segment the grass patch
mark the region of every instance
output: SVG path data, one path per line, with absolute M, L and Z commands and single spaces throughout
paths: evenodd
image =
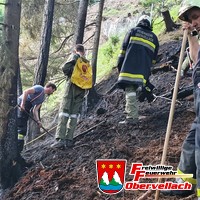
M 161 16 L 157 18 L 156 18 L 153 24 L 153 32 L 157 35 L 161 35 L 159 34 L 164 33 L 166 28 L 164 20 L 162 16 Z M 180 6 L 181 5 L 176 5 L 178 6 L 173 6 L 171 10 L 170 11 L 170 15 L 173 21 L 176 23 L 176 22 L 178 19 L 178 13 Z
M 119 37 L 117 36 L 111 36 L 108 41 L 100 47 L 98 56 L 97 67 L 97 82 L 107 75 L 111 72 L 112 68 L 116 66 L 119 53 L 120 53 L 121 41 Z
M 162 33 L 165 31 L 165 24 L 162 17 L 159 17 L 154 21 L 153 26 L 153 32 L 157 35 L 161 34 Z
M 105 18 L 106 17 L 118 17 L 127 16 L 127 12 L 128 13 L 131 11 L 129 10 L 134 10 L 134 6 L 130 3 L 124 3 L 123 5 L 119 5 L 121 6 L 115 9 L 113 8 L 108 7 L 110 8 L 105 9 L 103 14 Z
M 103 13 L 104 17 L 120 16 L 118 15 L 120 15 L 122 11 L 115 9 L 106 9 L 108 10 L 104 11 L 104 15 Z
M 65 79 L 59 86 L 57 89 L 58 90 L 54 92 L 52 96 L 51 94 L 48 98 L 47 97 L 45 101 L 42 105 L 41 112 L 41 116 L 46 115 L 46 113 L 51 113 L 56 110 L 58 110 L 64 94 L 66 81 Z
M 176 5 L 175 7 L 174 5 L 170 11 L 170 14 L 172 18 L 172 19 L 175 23 L 178 19 L 178 14 L 180 7 L 180 5 Z

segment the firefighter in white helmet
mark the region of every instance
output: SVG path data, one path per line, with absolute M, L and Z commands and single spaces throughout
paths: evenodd
M 165 195 L 171 195 L 187 196 L 191 194 L 196 191 L 197 196 L 199 200 L 200 200 L 200 46 L 198 40 L 200 29 L 200 0 L 188 0 L 183 2 L 179 12 L 179 18 L 183 21 L 183 30 L 188 29 L 188 38 L 191 58 L 194 62 L 193 77 L 194 90 L 195 104 L 196 117 L 186 138 L 183 143 L 181 155 L 179 164 L 177 170 L 178 174 L 193 174 L 193 178 L 180 178 L 176 180 L 179 184 L 180 183 L 188 182 L 192 184 L 192 190 L 177 190 L 161 191 Z
M 119 88 L 124 89 L 126 97 L 126 104 L 125 108 L 126 114 L 126 120 L 118 122 L 121 125 L 137 125 L 139 120 L 139 108 L 137 99 L 142 102 L 146 99 L 150 102 L 153 101 L 154 97 L 152 93 L 154 86 L 149 82 L 149 78 L 151 74 L 151 69 L 152 65 L 156 63 L 156 58 L 158 53 L 159 45 L 158 39 L 156 35 L 152 32 L 151 19 L 148 15 L 143 15 L 139 18 L 137 26 L 128 31 L 123 41 L 120 54 L 118 58 L 117 67 L 119 72 L 118 83 Z

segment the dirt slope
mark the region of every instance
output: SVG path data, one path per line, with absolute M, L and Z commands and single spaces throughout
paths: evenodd
M 40 199 L 49 200 L 81 200 L 100 200 L 107 199 L 112 200 L 117 199 L 137 200 L 145 191 L 124 191 L 116 195 L 109 196 L 101 193 L 97 186 L 96 169 L 96 159 L 127 159 L 127 167 L 126 182 L 132 178 L 128 173 L 133 162 L 141 162 L 146 165 L 155 165 L 160 163 L 162 154 L 164 141 L 171 102 L 167 100 L 159 98 L 154 102 L 150 104 L 148 102 L 140 103 L 140 115 L 144 115 L 147 117 L 139 122 L 139 126 L 131 126 L 121 127 L 117 123 L 125 118 L 124 110 L 125 100 L 123 91 L 117 90 L 108 95 L 105 94 L 117 80 L 117 72 L 115 68 L 110 76 L 97 85 L 97 90 L 101 95 L 99 102 L 78 125 L 76 132 L 75 145 L 72 149 L 55 149 L 49 148 L 54 139 L 48 135 L 44 139 L 37 142 L 24 151 L 23 155 L 29 162 L 33 162 L 32 166 L 25 171 L 24 175 L 14 187 L 6 192 L 2 198 L 4 200 L 36 200 Z M 168 37 L 178 33 L 171 33 L 168 35 L 162 35 L 161 41 L 162 45 L 159 52 L 159 62 L 156 67 L 163 66 L 163 70 L 156 73 L 151 76 L 151 81 L 156 87 L 155 94 L 160 95 L 170 91 L 173 87 L 176 73 L 170 69 L 177 67 L 181 41 L 173 41 Z M 177 102 L 167 157 L 166 164 L 176 167 L 179 161 L 180 152 L 182 143 L 187 133 L 194 118 L 193 107 L 193 102 L 184 99 Z M 129 0 L 107 0 L 105 4 L 105 9 L 115 6 L 117 10 L 126 3 L 131 3 L 135 5 L 139 1 Z M 191 77 L 189 75 L 180 81 L 180 88 L 191 83 Z M 160 200 L 169 199 L 182 199 L 177 197 L 165 197 L 160 194 Z M 155 199 L 153 193 L 148 199 Z M 50 132 L 55 135 L 55 128 Z M 98 113 L 103 110 L 107 112 L 101 114 Z M 190 199 L 196 199 L 192 195 Z
M 128 173 L 132 162 L 141 162 L 147 165 L 155 165 L 160 163 L 163 150 L 163 147 L 170 107 L 170 101 L 159 98 L 150 104 L 148 102 L 140 103 L 140 115 L 144 115 L 147 117 L 139 122 L 139 126 L 130 126 L 122 127 L 118 125 L 119 121 L 125 118 L 124 111 L 125 100 L 123 91 L 117 89 L 109 95 L 105 95 L 105 93 L 115 81 L 117 77 L 117 73 L 114 69 L 113 72 L 108 80 L 106 80 L 99 84 L 98 90 L 102 95 L 98 104 L 94 109 L 90 111 L 87 117 L 79 123 L 76 133 L 78 135 L 75 139 L 75 146 L 71 149 L 56 150 L 49 148 L 53 140 L 49 135 L 45 139 L 34 145 L 24 152 L 24 157 L 28 160 L 34 163 L 24 174 L 24 175 L 15 186 L 4 195 L 3 199 L 10 200 L 36 200 L 40 199 L 45 200 L 81 200 L 101 200 L 105 199 L 114 200 L 114 199 L 133 200 L 137 199 L 145 192 L 139 191 L 124 191 L 116 195 L 109 196 L 100 192 L 97 185 L 95 159 L 127 159 L 127 168 L 126 181 L 132 178 Z M 167 156 L 166 164 L 177 167 L 182 143 L 186 135 L 195 116 L 193 112 L 193 102 L 184 99 L 177 102 Z M 163 70 L 156 73 L 151 76 L 151 81 L 156 87 L 155 95 L 160 95 L 170 91 L 173 87 L 176 74 L 174 71 Z M 176 51 L 180 50 L 180 41 L 171 41 L 161 46 L 159 54 L 160 63 L 156 66 L 165 65 L 171 58 L 172 62 L 176 68 L 178 56 L 170 56 Z M 189 75 L 180 81 L 180 87 L 191 84 L 191 77 Z M 107 110 L 107 112 L 97 116 L 97 111 L 100 107 Z M 178 197 L 165 197 L 160 194 L 160 200 L 169 199 L 182 199 Z M 95 128 L 84 134 L 80 134 L 94 126 Z M 152 195 L 147 199 L 154 199 L 154 195 Z M 190 199 L 196 199 L 192 195 Z

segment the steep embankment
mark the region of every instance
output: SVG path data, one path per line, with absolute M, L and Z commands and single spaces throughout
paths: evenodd
M 97 86 L 97 90 L 101 95 L 99 102 L 78 125 L 76 133 L 75 144 L 74 148 L 56 149 L 49 148 L 54 139 L 48 135 L 44 138 L 27 149 L 24 153 L 25 158 L 34 163 L 24 174 L 16 185 L 11 190 L 7 191 L 2 199 L 9 200 L 25 200 L 29 199 L 34 200 L 42 199 L 47 200 L 54 199 L 77 200 L 81 199 L 86 200 L 93 199 L 97 200 L 108 199 L 112 200 L 117 199 L 135 200 L 145 192 L 139 191 L 124 191 L 116 195 L 109 196 L 100 192 L 98 188 L 96 174 L 96 167 L 95 163 L 96 159 L 127 159 L 127 168 L 126 181 L 131 180 L 132 177 L 128 174 L 132 162 L 141 162 L 147 165 L 151 164 L 154 165 L 159 164 L 161 159 L 170 106 L 171 101 L 158 97 L 155 101 L 150 104 L 146 102 L 140 104 L 140 115 L 146 115 L 145 119 L 141 120 L 138 126 L 119 126 L 118 122 L 125 118 L 124 110 L 125 100 L 123 91 L 117 89 L 108 95 L 106 93 L 115 82 L 118 73 L 114 69 L 111 75 Z M 162 35 L 162 45 L 159 52 L 159 62 L 156 66 L 167 66 L 151 76 L 151 81 L 156 87 L 155 94 L 158 96 L 167 92 L 170 92 L 173 87 L 176 73 L 171 69 L 177 66 L 178 56 L 180 49 L 180 41 L 174 40 L 176 32 L 166 35 Z M 194 113 L 191 111 L 193 107 L 193 102 L 184 99 L 177 102 L 173 123 L 171 136 L 168 150 L 166 163 L 175 167 L 177 166 L 179 159 L 182 142 L 186 135 L 194 118 Z M 180 85 L 185 86 L 191 83 L 191 77 L 188 76 L 181 80 Z M 160 194 L 160 200 L 164 200 L 182 199 L 177 197 L 165 197 Z M 109 0 L 110 4 L 114 6 L 115 0 Z M 118 1 L 118 6 L 121 6 L 125 1 Z M 102 113 L 97 112 L 101 107 L 104 112 Z M 148 199 L 155 199 L 153 195 Z M 55 128 L 51 133 L 55 134 Z M 194 199 L 193 195 L 190 199 Z M 126 1 L 130 2 L 136 1 Z
M 109 79 L 101 83 L 98 87 L 102 94 L 101 98 L 96 108 L 91 111 L 86 118 L 80 121 L 76 132 L 75 145 L 72 149 L 53 149 L 49 146 L 54 140 L 47 135 L 46 139 L 30 147 L 24 154 L 25 158 L 34 163 L 26 172 L 17 184 L 3 198 L 7 200 L 16 199 L 25 200 L 29 199 L 33 200 L 44 199 L 70 199 L 85 199 L 122 199 L 131 200 L 136 199 L 141 196 L 144 192 L 140 191 L 124 191 L 116 195 L 108 196 L 100 192 L 97 185 L 95 159 L 127 159 L 127 171 L 126 180 L 131 180 L 132 177 L 128 174 L 132 162 L 141 162 L 147 165 L 151 164 L 155 165 L 160 163 L 168 118 L 171 101 L 162 98 L 158 98 L 150 104 L 146 102 L 140 104 L 140 114 L 147 117 L 139 122 L 139 126 L 119 126 L 118 122 L 126 116 L 123 114 L 125 101 L 123 91 L 119 90 L 115 90 L 109 95 L 104 94 L 112 84 L 112 80 L 116 80 L 117 74 L 115 69 Z M 193 107 L 193 103 L 185 99 L 179 101 L 176 106 L 171 135 L 167 156 L 167 164 L 176 167 L 179 160 L 181 145 L 194 118 L 194 113 L 190 111 Z M 151 76 L 151 81 L 156 87 L 155 95 L 160 95 L 170 91 L 173 87 L 176 74 L 169 65 L 169 58 L 173 66 L 176 67 L 180 48 L 180 41 L 172 41 L 161 46 L 159 54 L 160 62 L 157 66 L 169 66 Z M 181 80 L 180 86 L 185 86 L 191 83 L 191 77 L 188 76 Z M 160 200 L 169 199 L 181 199 L 177 197 L 165 197 L 160 194 Z M 107 111 L 102 114 L 97 114 L 100 107 Z M 178 54 L 172 56 L 174 51 Z M 153 194 L 149 199 L 154 199 Z

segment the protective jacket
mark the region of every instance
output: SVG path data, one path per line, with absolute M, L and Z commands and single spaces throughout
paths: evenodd
M 156 58 L 158 51 L 159 47 L 159 43 L 156 35 L 152 32 L 150 27 L 143 26 L 139 24 L 134 28 L 133 28 L 127 33 L 125 37 L 121 48 L 121 52 L 119 56 L 117 66 L 120 73 L 119 76 L 118 81 L 119 87 L 124 88 L 128 85 L 140 85 L 144 86 L 149 78 L 149 77 L 151 73 L 150 68 L 152 67 L 152 63 L 156 63 Z
M 199 48 L 198 54 L 198 58 L 197 62 L 194 67 L 193 70 L 193 75 L 192 76 L 195 89 L 198 84 L 198 87 L 200 87 L 200 50 Z
M 194 94 L 196 118 L 193 123 L 188 135 L 184 141 L 182 148 L 181 156 L 180 161 L 177 172 L 180 174 L 193 174 L 193 178 L 181 178 L 185 181 L 189 181 L 188 182 L 194 185 L 197 185 L 197 196 L 200 197 L 200 50 L 199 48 L 198 55 L 198 59 L 193 70 L 193 72 Z
M 60 106 L 59 113 L 58 123 L 56 131 L 56 139 L 60 139 L 64 140 L 66 139 L 73 140 L 73 136 L 77 123 L 77 119 L 80 112 L 81 107 L 84 100 L 84 96 L 86 90 L 79 87 L 73 83 L 72 84 L 71 78 L 73 71 L 75 65 L 77 60 L 80 56 L 79 54 L 74 54 L 70 65 L 66 66 L 68 65 L 65 64 L 63 71 L 68 77 L 67 80 L 64 94 L 62 102 Z
M 74 68 L 75 65 L 77 60 L 80 56 L 79 54 L 74 54 L 71 60 L 70 58 L 70 61 L 66 62 L 62 68 L 64 75 L 68 76 L 67 77 L 67 78 L 71 78 Z

